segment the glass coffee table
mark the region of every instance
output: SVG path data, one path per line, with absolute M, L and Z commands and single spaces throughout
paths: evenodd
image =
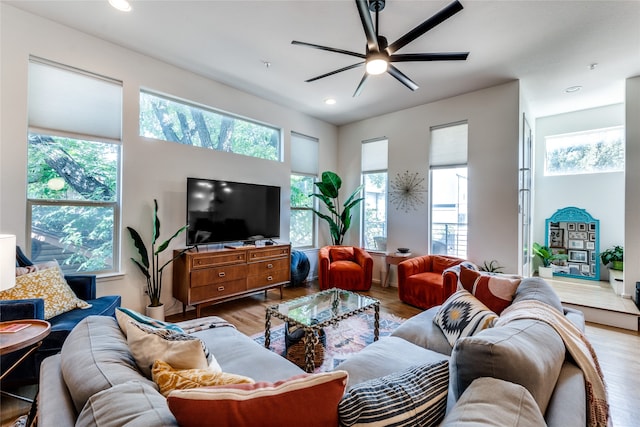
M 340 321 L 356 315 L 369 309 L 374 308 L 374 342 L 379 339 L 379 316 L 380 302 L 376 299 L 349 291 L 334 288 L 267 307 L 265 323 L 265 347 L 270 348 L 270 333 L 272 316 L 285 321 L 294 326 L 303 329 L 304 333 L 305 363 L 305 372 L 313 372 L 315 368 L 315 346 L 318 342 L 321 329 L 331 325 L 335 325 Z

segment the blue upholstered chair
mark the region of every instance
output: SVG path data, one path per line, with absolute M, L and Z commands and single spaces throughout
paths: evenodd
M 51 325 L 51 333 L 43 341 L 42 346 L 7 377 L 3 381 L 3 386 L 34 383 L 38 380 L 40 364 L 44 358 L 59 352 L 68 334 L 81 320 L 90 315 L 98 315 L 115 316 L 115 309 L 121 305 L 121 296 L 108 296 L 96 297 L 96 275 L 66 275 L 65 279 L 78 298 L 87 301 L 93 307 L 85 309 L 74 309 L 70 311 L 53 317 L 47 320 Z M 0 321 L 6 321 L 24 319 L 44 319 L 44 299 L 34 299 L 10 300 L 0 300 Z M 0 357 L 0 366 L 9 366 L 26 352 L 26 349 Z M 16 247 L 16 266 L 29 266 L 34 264 L 23 253 L 19 247 Z

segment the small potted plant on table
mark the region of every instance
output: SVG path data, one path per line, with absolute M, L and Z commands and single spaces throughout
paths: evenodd
M 623 264 L 623 246 L 616 245 L 606 250 L 599 255 L 603 264 L 609 268 L 609 277 L 610 283 L 614 291 L 618 295 L 622 295 L 624 285 Z

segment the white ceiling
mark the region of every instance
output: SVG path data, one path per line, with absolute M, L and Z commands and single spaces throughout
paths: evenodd
M 468 61 L 404 63 L 395 64 L 421 87 L 413 93 L 388 74 L 369 78 L 359 98 L 351 97 L 362 76 L 363 68 L 357 68 L 310 83 L 306 79 L 358 62 L 354 57 L 292 45 L 291 41 L 296 40 L 364 53 L 365 38 L 354 0 L 170 1 L 130 0 L 133 8 L 129 13 L 116 11 L 104 0 L 66 1 L 31 1 L 4 1 L 22 9 L 186 69 L 337 125 L 343 124 L 519 79 L 533 116 L 538 117 L 624 101 L 624 79 L 640 75 L 640 1 L 515 1 L 461 0 L 463 10 L 402 49 L 398 53 L 470 51 Z M 450 0 L 387 0 L 386 8 L 380 14 L 380 33 L 392 42 L 448 4 Z M 576 85 L 584 86 L 581 91 L 568 94 L 563 89 Z M 327 97 L 337 98 L 337 105 L 329 106 L 322 102 Z M 598 63 L 592 71 L 588 65 Z

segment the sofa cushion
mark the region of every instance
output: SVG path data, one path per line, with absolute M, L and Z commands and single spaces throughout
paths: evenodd
M 329 257 L 331 262 L 342 261 L 354 261 L 354 253 L 353 248 L 349 247 L 334 247 L 329 250 Z
M 491 327 L 497 318 L 496 314 L 490 310 L 480 301 L 464 289 L 457 291 L 453 294 L 442 304 L 433 320 L 441 329 L 452 347 L 458 339 L 473 335 L 487 328 Z
M 113 317 L 99 316 L 89 316 L 78 323 L 68 336 L 61 349 L 61 370 L 77 411 L 80 412 L 89 398 L 98 392 L 135 379 L 148 384 L 155 389 L 155 384 L 141 375 L 130 351 L 125 338 Z
M 348 374 L 343 371 L 313 374 L 304 374 L 274 383 L 264 382 L 182 390 L 174 390 L 166 401 L 181 427 L 199 427 L 203 425 L 202 420 L 215 420 L 216 425 L 240 427 L 273 427 L 288 426 L 325 427 L 338 426 L 337 406 L 344 393 Z
M 358 384 L 345 393 L 338 406 L 338 412 L 341 426 L 346 427 L 355 426 L 377 426 L 386 425 L 401 426 L 436 425 L 443 419 L 446 407 L 449 378 L 448 361 L 444 360 L 436 363 L 413 367 L 408 369 Z
M 564 343 L 552 327 L 541 321 L 531 319 L 513 320 L 504 326 L 487 329 L 473 336 L 459 340 L 454 347 L 451 357 L 451 388 L 455 398 L 459 398 L 466 389 L 477 377 L 493 377 L 522 385 L 532 394 L 542 413 L 545 413 L 550 398 L 552 394 L 566 354 Z
M 454 407 L 447 415 L 440 427 L 477 426 L 512 427 L 539 427 L 547 425 L 535 401 L 527 389 L 517 384 L 489 377 L 475 379 L 460 398 Z M 580 424 L 570 423 L 574 425 Z
M 127 336 L 127 324 L 130 320 L 150 327 L 172 330 L 183 334 L 184 330 L 175 324 L 161 321 L 141 314 L 133 310 L 121 307 L 118 307 L 115 312 L 116 319 L 121 330 Z
M 12 288 L 0 292 L 0 299 L 5 300 L 15 300 L 31 298 L 40 298 L 44 300 L 44 318 L 49 319 L 59 314 L 67 312 L 76 308 L 89 308 L 91 305 L 77 297 L 65 280 L 59 268 L 46 268 L 16 277 L 16 285 Z
M 170 411 L 163 396 L 158 393 L 154 388 L 144 382 L 136 381 L 130 381 L 125 383 L 116 385 L 110 388 L 97 393 L 89 398 L 79 415 L 75 427 L 114 427 L 129 426 L 150 427 L 179 426 Z
M 431 258 L 432 265 L 431 271 L 435 272 L 442 273 L 447 269 L 458 264 L 464 260 L 455 257 L 445 256 L 432 255 Z
M 516 290 L 522 279 L 521 277 L 517 276 L 502 275 L 483 273 L 467 268 L 461 264 L 459 280 L 462 286 L 498 315 L 507 307 L 510 305 L 514 297 Z
M 165 329 L 159 329 L 146 326 L 133 321 L 127 321 L 127 341 L 131 352 L 139 368 L 147 378 L 151 378 L 151 368 L 156 360 L 162 360 L 177 369 L 199 369 L 210 368 L 220 373 L 221 368 L 204 343 L 198 337 Z
M 539 277 L 524 278 L 516 290 L 516 292 L 513 303 L 524 300 L 537 300 L 545 303 L 557 309 L 558 311 L 563 312 L 563 309 L 559 298 L 551 286 L 543 279 Z
M 447 355 L 451 355 L 452 347 L 440 327 L 432 321 L 440 308 L 438 305 L 422 312 L 408 319 L 404 322 L 395 330 L 391 334 L 391 336 L 401 338 L 423 348 Z
M 156 360 L 152 368 L 152 379 L 158 386 L 160 393 L 166 397 L 172 391 L 178 389 L 185 389 L 206 386 L 210 386 L 247 383 L 250 384 L 256 382 L 252 379 L 244 376 L 222 372 L 208 368 L 204 369 L 185 369 L 183 370 L 175 369 L 165 362 Z

